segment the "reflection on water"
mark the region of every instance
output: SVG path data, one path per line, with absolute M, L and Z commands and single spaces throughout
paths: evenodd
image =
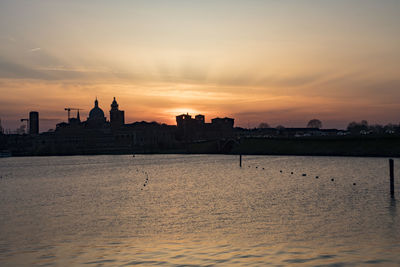
M 127 156 L 98 156 L 6 158 L 0 160 L 0 265 L 12 266 L 29 265 L 162 265 L 169 266 L 192 265 L 299 265 L 314 266 L 327 265 L 337 266 L 373 264 L 387 266 L 400 264 L 400 219 L 397 200 L 390 198 L 387 159 L 377 158 L 243 156 L 243 168 L 239 168 L 238 156 L 212 155 L 139 155 Z M 396 174 L 400 162 L 395 160 Z M 396 197 L 400 197 L 397 186 Z

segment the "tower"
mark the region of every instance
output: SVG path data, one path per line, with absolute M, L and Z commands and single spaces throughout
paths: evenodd
M 39 113 L 35 111 L 31 111 L 29 114 L 29 134 L 38 134 L 39 132 Z
M 124 111 L 120 110 L 119 110 L 118 106 L 119 107 L 118 103 L 116 101 L 115 96 L 111 105 L 110 116 L 110 120 L 111 126 L 113 129 L 117 129 L 123 126 L 125 122 L 124 119 Z

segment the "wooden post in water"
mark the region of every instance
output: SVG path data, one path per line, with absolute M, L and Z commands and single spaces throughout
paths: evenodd
M 393 159 L 389 159 L 390 176 L 390 191 L 391 197 L 394 197 L 394 163 Z
M 240 153 L 240 169 L 242 166 L 242 155 Z

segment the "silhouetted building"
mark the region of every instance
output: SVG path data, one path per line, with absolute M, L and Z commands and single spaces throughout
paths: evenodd
M 160 124 L 156 122 L 147 122 L 143 121 L 141 122 L 136 122 L 131 124 L 127 124 L 122 128 L 118 131 L 114 133 L 115 138 L 119 143 L 124 142 L 128 144 L 132 147 L 134 151 L 142 151 L 148 149 L 163 149 L 170 148 L 175 145 L 176 141 L 175 136 L 176 130 L 176 126 L 173 126 L 164 124 Z
M 234 119 L 230 118 L 218 118 L 212 119 L 212 123 L 205 123 L 205 116 L 200 114 L 196 115 L 194 119 L 188 114 L 184 114 L 176 116 L 177 126 L 177 139 L 186 141 L 203 140 L 223 138 L 231 137 L 233 135 L 233 131 Z
M 88 126 L 94 128 L 99 128 L 105 125 L 106 119 L 103 111 L 98 105 L 98 101 L 96 97 L 95 103 L 94 101 L 95 105 L 94 108 L 92 108 L 89 114 L 87 121 Z
M 39 134 L 38 112 L 31 111 L 29 119 L 30 125 L 29 131 L 30 135 L 19 134 L 7 136 L 3 141 L 7 143 L 3 148 L 9 148 L 17 155 L 57 155 L 90 154 L 148 153 L 155 153 L 188 150 L 191 143 L 196 145 L 208 141 L 216 142 L 216 148 L 220 146 L 218 142 L 225 142 L 234 136 L 234 119 L 228 118 L 214 118 L 211 123 L 206 123 L 204 115 L 199 114 L 193 117 L 188 114 L 183 114 L 176 117 L 177 126 L 145 121 L 125 124 L 124 111 L 119 109 L 115 96 L 111 104 L 109 121 L 107 120 L 103 111 L 99 106 L 97 98 L 94 102 L 94 106 L 90 111 L 87 120 L 81 121 L 79 108 L 65 108 L 68 112 L 68 121 L 57 124 L 55 130 Z M 76 117 L 70 117 L 70 110 L 77 110 Z
M 110 121 L 107 121 L 96 99 L 94 108 L 90 110 L 88 120 L 81 122 L 78 112 L 76 118 L 71 118 L 68 123 L 64 122 L 57 124 L 56 130 L 53 135 L 49 134 L 46 138 L 40 141 L 35 149 L 38 151 L 42 150 L 55 151 L 60 154 L 75 154 L 118 153 L 147 152 L 151 151 L 155 152 L 176 147 L 176 141 L 175 136 L 177 127 L 153 122 L 138 122 L 130 124 L 125 124 L 124 115 L 124 111 L 120 110 L 115 96 L 111 104 L 110 115 Z
M 29 134 L 38 134 L 39 132 L 39 113 L 35 111 L 31 111 L 29 114 Z
M 115 96 L 111 105 L 110 116 L 110 122 L 111 126 L 113 129 L 117 129 L 121 127 L 125 124 L 124 115 L 124 111 L 118 109 L 119 106 L 117 102 L 116 101 Z
M 177 137 L 179 140 L 183 140 L 188 141 L 198 139 L 199 131 L 201 130 L 200 128 L 200 124 L 187 113 L 188 114 L 184 114 L 177 116 L 176 115 L 177 128 L 178 132 L 177 133 Z
M 283 128 L 279 130 L 279 134 L 280 136 L 293 137 L 303 137 L 316 136 L 320 136 L 321 134 L 321 132 L 319 128 Z
M 192 121 L 191 115 L 187 114 L 184 114 L 176 116 L 177 127 L 179 128 L 183 128 L 190 124 Z
M 69 120 L 69 124 L 74 127 L 81 125 L 80 115 L 79 110 L 77 110 L 77 114 L 76 118 L 70 118 Z
M 234 120 L 233 118 L 229 118 L 225 117 L 226 118 L 215 118 L 211 120 L 213 125 L 217 128 L 222 129 L 220 130 L 228 129 L 232 129 L 234 124 Z
M 195 121 L 201 125 L 205 123 L 205 117 L 206 116 L 199 114 L 195 116 Z

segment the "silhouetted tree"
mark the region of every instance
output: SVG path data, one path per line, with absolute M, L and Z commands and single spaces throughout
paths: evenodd
M 318 128 L 318 129 L 322 128 L 322 122 L 319 120 L 317 119 L 313 119 L 309 121 L 307 125 L 307 128 Z
M 361 123 L 362 126 L 364 127 L 368 127 L 368 122 L 366 120 L 362 120 Z
M 258 128 L 262 129 L 265 128 L 270 128 L 270 125 L 268 123 L 264 122 L 263 122 L 259 124 Z
M 277 127 L 276 125 L 276 129 L 281 130 L 285 129 L 286 128 L 282 125 L 278 125 Z
M 366 120 L 362 120 L 360 123 L 356 122 L 352 121 L 354 122 L 349 123 L 348 127 L 347 125 L 347 130 L 353 134 L 360 134 L 362 130 L 363 131 L 368 131 L 368 122 Z
M 396 131 L 398 128 L 399 127 L 391 123 L 388 124 L 383 127 L 383 132 L 386 133 L 392 133 L 396 132 Z
M 385 131 L 383 126 L 378 124 L 374 125 L 372 125 L 368 127 L 371 132 L 375 134 L 383 134 Z

